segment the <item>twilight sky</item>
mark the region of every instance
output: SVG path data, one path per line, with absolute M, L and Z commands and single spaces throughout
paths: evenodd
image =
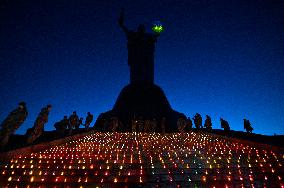
M 11 110 L 17 107 L 17 103 L 22 100 L 26 101 L 29 113 L 28 117 L 24 124 L 18 129 L 17 133 L 24 134 L 27 128 L 32 127 L 38 113 L 42 107 L 49 103 L 53 105 L 49 120 L 45 127 L 46 131 L 54 129 L 53 124 L 65 115 L 70 115 L 75 109 L 81 117 L 85 117 L 88 111 L 94 114 L 94 120 L 100 113 L 111 109 L 120 91 L 129 81 L 129 69 L 127 65 L 127 52 L 125 35 L 118 26 L 117 21 L 121 7 L 125 8 L 125 23 L 131 29 L 135 29 L 141 23 L 146 24 L 148 33 L 151 31 L 151 24 L 158 19 L 165 25 L 165 30 L 158 40 L 155 57 L 155 83 L 163 89 L 172 107 L 190 117 L 199 112 L 204 118 L 206 114 L 212 116 L 213 128 L 220 128 L 219 118 L 222 117 L 229 122 L 232 130 L 243 130 L 243 118 L 250 119 L 256 133 L 271 135 L 284 133 L 284 1 L 280 0 L 176 0 L 135 1 L 131 0 L 94 0 L 86 1 L 62 0 L 58 1 L 52 0 L 0 0 L 0 121 L 2 122 Z

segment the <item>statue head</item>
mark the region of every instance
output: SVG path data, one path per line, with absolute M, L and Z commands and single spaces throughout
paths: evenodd
M 137 29 L 137 32 L 141 33 L 145 33 L 146 30 L 145 25 L 141 24 L 140 24 Z

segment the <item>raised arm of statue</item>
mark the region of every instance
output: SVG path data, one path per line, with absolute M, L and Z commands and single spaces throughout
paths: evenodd
M 122 8 L 121 11 L 120 16 L 118 22 L 119 22 L 119 26 L 122 28 L 125 33 L 128 33 L 129 32 L 128 28 L 124 25 L 124 8 Z

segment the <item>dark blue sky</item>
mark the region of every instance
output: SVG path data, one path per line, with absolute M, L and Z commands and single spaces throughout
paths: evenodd
M 65 115 L 70 115 L 75 109 L 80 116 L 85 117 L 88 111 L 92 112 L 96 118 L 99 113 L 111 109 L 120 91 L 129 81 L 129 70 L 127 64 L 126 38 L 116 23 L 121 7 L 125 7 L 126 15 L 125 20 L 127 27 L 135 29 L 140 22 L 146 24 L 149 32 L 152 24 L 156 19 L 164 23 L 165 30 L 161 35 L 157 43 L 155 60 L 155 83 L 163 88 L 173 108 L 191 117 L 198 111 L 204 118 L 207 113 L 213 118 L 213 128 L 220 128 L 219 118 L 222 117 L 229 122 L 233 130 L 243 130 L 243 117 L 250 119 L 256 133 L 265 134 L 284 134 L 284 65 L 284 1 L 278 0 L 230 0 L 205 0 L 199 0 L 191 1 L 187 0 L 123 1 L 94 0 L 86 1 L 1 0 L 0 15 L 0 122 L 4 119 L 12 109 L 16 107 L 18 102 L 22 100 L 26 101 L 29 113 L 27 120 L 16 133 L 25 133 L 26 129 L 33 126 L 33 122 L 41 108 L 50 102 L 53 106 L 49 121 L 46 126 L 46 130 L 54 129 L 53 124 Z

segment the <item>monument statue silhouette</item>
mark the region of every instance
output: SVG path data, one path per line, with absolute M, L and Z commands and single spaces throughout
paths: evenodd
M 130 83 L 122 89 L 116 101 L 112 110 L 100 114 L 95 124 L 94 128 L 100 131 L 114 131 L 111 127 L 110 123 L 112 118 L 117 118 L 120 122 L 115 131 L 123 132 L 131 132 L 133 129 L 133 120 L 138 119 L 149 120 L 153 120 L 157 121 L 157 127 L 155 128 L 155 132 L 173 132 L 177 131 L 177 121 L 179 117 L 187 118 L 184 114 L 174 111 L 171 107 L 162 89 L 158 86 L 154 84 L 154 59 L 155 45 L 159 36 L 157 33 L 146 33 L 145 25 L 139 24 L 137 31 L 130 31 L 124 24 L 124 12 L 122 11 L 119 18 L 119 25 L 126 35 L 127 39 L 128 59 L 128 63 L 130 70 Z
M 144 25 L 140 24 L 138 27 L 136 32 L 128 29 L 124 24 L 124 11 L 122 10 L 119 20 L 119 24 L 125 33 L 127 38 L 128 60 L 128 64 L 130 68 L 130 83 L 149 83 L 154 84 L 154 58 L 155 44 L 159 35 L 158 33 L 146 33 Z

